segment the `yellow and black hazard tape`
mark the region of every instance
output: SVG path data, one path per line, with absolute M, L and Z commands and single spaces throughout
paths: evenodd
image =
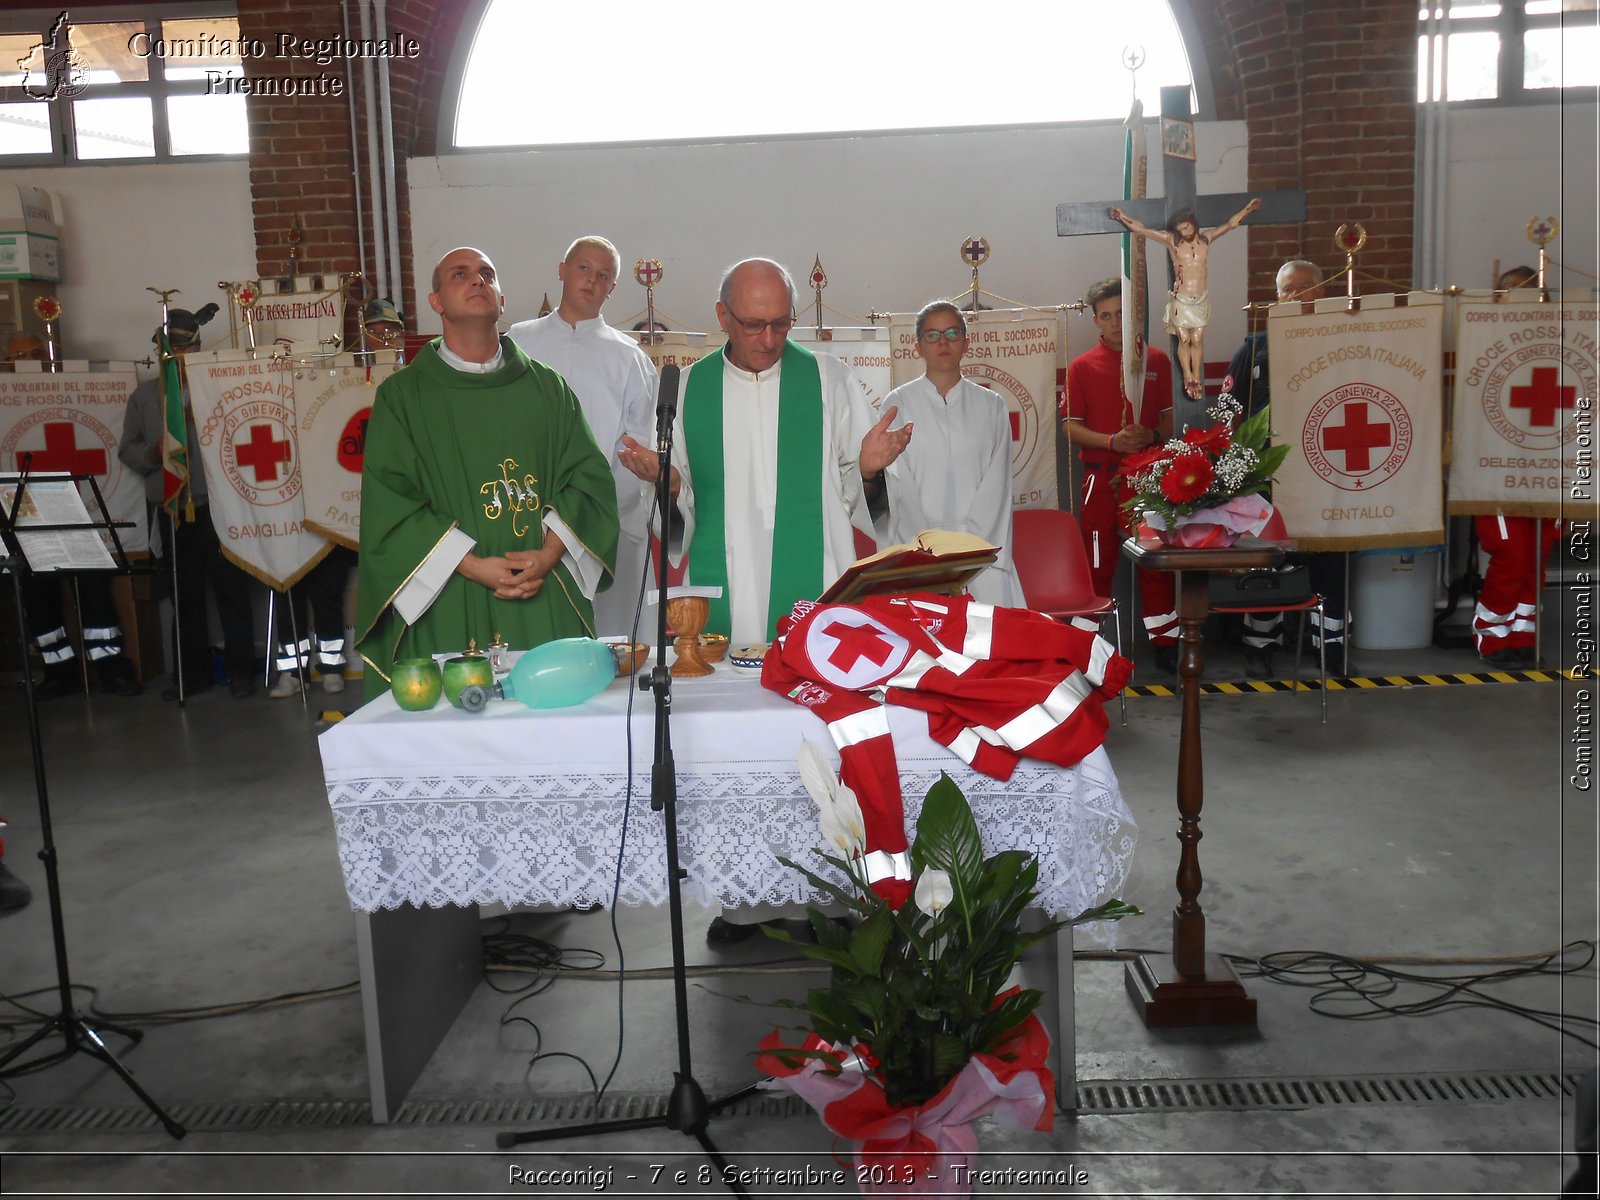
M 1555 682 L 1562 679 L 1574 680 L 1600 675 L 1600 671 L 1588 672 L 1527 669 L 1523 670 L 1491 670 L 1469 673 L 1447 673 L 1366 677 L 1328 677 L 1326 686 L 1330 692 L 1432 686 L 1474 685 L 1531 682 Z M 1203 681 L 1199 687 L 1203 695 L 1244 695 L 1280 692 L 1311 692 L 1320 689 L 1320 679 L 1312 678 L 1292 680 Z M 1181 682 L 1150 685 L 1130 685 L 1126 690 L 1128 695 L 1173 697 L 1181 694 Z

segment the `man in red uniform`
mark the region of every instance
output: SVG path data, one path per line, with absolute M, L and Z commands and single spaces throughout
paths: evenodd
M 1092 285 L 1086 296 L 1099 337 L 1097 345 L 1068 364 L 1066 393 L 1060 409 L 1064 437 L 1080 449 L 1083 471 L 1079 520 L 1097 594 L 1111 596 L 1122 539 L 1130 529 L 1119 504 L 1132 493 L 1115 471 L 1123 458 L 1171 435 L 1171 361 L 1166 353 L 1152 346 L 1148 349 L 1144 391 L 1137 410 L 1123 395 L 1122 372 L 1123 336 L 1120 280 L 1114 277 Z M 1139 571 L 1140 612 L 1160 670 L 1176 670 L 1177 621 L 1174 580 L 1171 572 Z
M 1474 617 L 1474 632 L 1479 656 L 1486 664 L 1500 669 L 1535 666 L 1536 624 L 1546 561 L 1561 532 L 1561 521 L 1495 513 L 1476 515 L 1474 522 L 1479 546 L 1487 560 Z M 1497 280 L 1497 302 L 1510 302 L 1520 298 L 1509 295 L 1513 290 L 1538 287 L 1538 274 L 1532 267 L 1524 265 L 1506 269 Z

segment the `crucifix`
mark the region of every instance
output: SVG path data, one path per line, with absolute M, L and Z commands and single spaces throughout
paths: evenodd
M 1188 85 L 1161 88 L 1162 177 L 1165 195 L 1161 198 L 1062 203 L 1056 207 L 1057 232 L 1060 237 L 1128 232 L 1109 212 L 1114 206 L 1144 225 L 1160 230 L 1185 209 L 1193 210 L 1200 229 L 1221 226 L 1252 201 L 1252 193 L 1196 195 L 1195 146 Z M 1303 222 L 1306 217 L 1306 194 L 1299 189 L 1259 193 L 1260 206 L 1242 222 L 1253 225 Z M 1203 412 L 1205 400 L 1190 400 L 1183 392 L 1181 371 L 1174 371 L 1174 431 L 1182 430 Z M 1171 350 L 1174 361 L 1179 361 L 1178 340 L 1174 334 Z M 1168 266 L 1169 290 L 1175 283 L 1170 259 Z

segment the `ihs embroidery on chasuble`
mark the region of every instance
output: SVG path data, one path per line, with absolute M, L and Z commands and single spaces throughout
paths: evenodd
M 513 474 L 519 469 L 515 459 L 507 458 L 500 463 L 500 478 L 490 480 L 479 487 L 480 494 L 490 498 L 483 506 L 486 517 L 494 521 L 509 512 L 511 518 L 513 535 L 523 537 L 529 530 L 528 513 L 537 517 L 540 507 L 536 476 L 530 473 L 518 478 Z

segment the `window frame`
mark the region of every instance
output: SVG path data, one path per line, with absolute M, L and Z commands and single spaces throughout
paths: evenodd
M 0 170 L 52 166 L 123 166 L 139 164 L 219 162 L 249 160 L 248 131 L 246 148 L 234 153 L 173 154 L 171 146 L 167 101 L 175 97 L 205 95 L 206 81 L 168 79 L 160 58 L 150 57 L 147 79 L 97 86 L 92 95 L 44 101 L 29 99 L 20 86 L 0 86 L 0 104 L 21 103 L 41 104 L 48 108 L 52 148 L 47 154 L 0 154 Z M 79 157 L 71 107 L 74 99 L 89 99 L 148 98 L 151 104 L 153 154 L 146 155 Z M 183 0 L 68 9 L 73 26 L 106 23 L 142 23 L 152 37 L 160 34 L 162 21 L 240 16 L 235 0 Z M 0 34 L 45 34 L 62 10 L 59 6 L 0 12 Z
M 710 145 L 992 132 L 1120 124 L 1122 119 L 1098 118 L 1064 121 L 1019 121 L 996 125 L 929 126 L 906 129 L 885 128 L 850 131 L 822 131 L 798 133 L 705 135 L 660 140 L 536 143 L 478 146 L 459 146 L 455 139 L 463 85 L 475 45 L 492 0 L 459 0 L 463 11 L 455 41 L 448 58 L 442 80 L 434 142 L 436 157 L 524 152 L 541 153 L 595 150 L 622 150 L 646 147 Z M 1198 121 L 1215 119 L 1215 97 L 1210 66 L 1192 9 L 1193 0 L 1166 0 L 1190 69 L 1193 118 Z
M 1417 39 L 1462 33 L 1494 32 L 1499 40 L 1497 96 L 1458 99 L 1432 96 L 1431 69 L 1427 95 L 1418 105 L 1445 103 L 1455 107 L 1511 107 L 1579 101 L 1600 97 L 1600 88 L 1595 85 L 1574 85 L 1563 87 L 1535 88 L 1525 87 L 1525 34 L 1537 30 L 1566 28 L 1572 15 L 1592 17 L 1582 24 L 1600 23 L 1600 12 L 1569 14 L 1563 11 L 1531 15 L 1525 12 L 1525 0 L 1500 0 L 1501 11 L 1493 16 L 1449 17 L 1434 20 L 1418 15 Z M 1453 0 L 1422 0 L 1418 10 L 1450 10 Z M 1455 3 L 1470 4 L 1472 0 L 1454 0 Z M 1443 85 L 1448 87 L 1448 74 Z

